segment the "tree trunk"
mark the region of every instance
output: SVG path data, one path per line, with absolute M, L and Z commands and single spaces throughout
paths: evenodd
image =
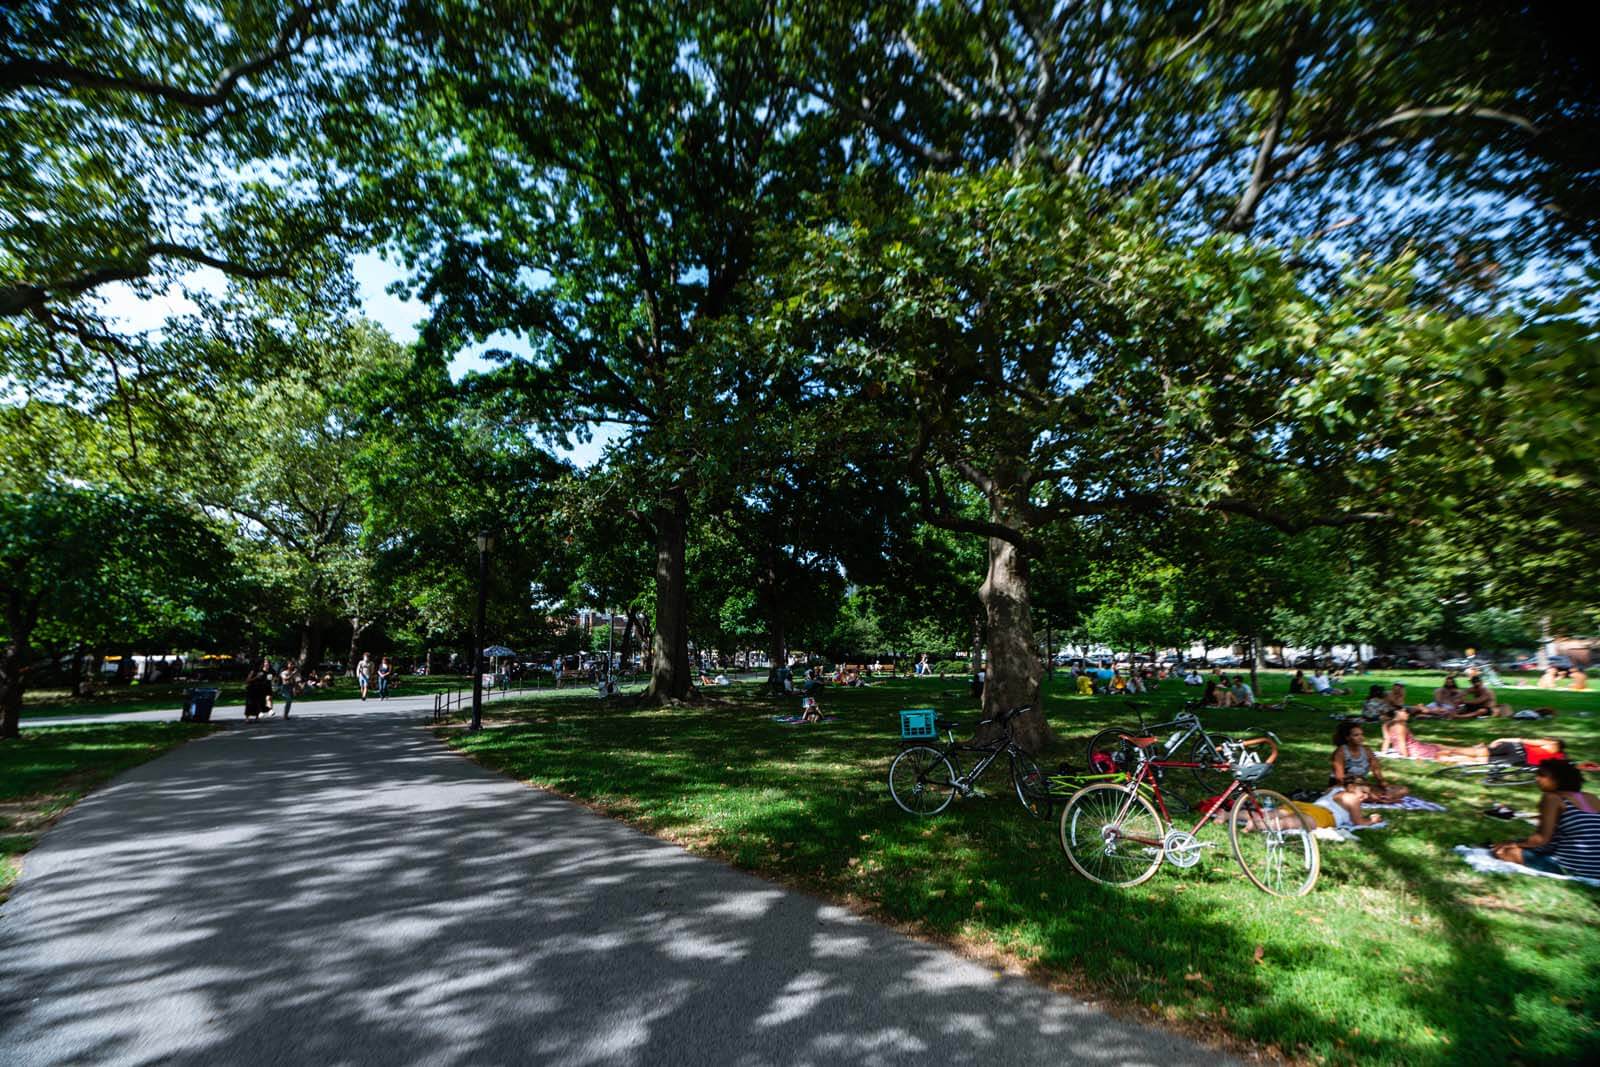
M 12 739 L 20 737 L 20 719 L 26 672 L 31 655 L 29 644 L 36 621 L 38 606 L 37 600 L 30 608 L 25 608 L 21 594 L 13 590 L 7 595 L 6 614 L 8 642 L 0 653 L 0 739 Z
M 297 661 L 299 670 L 302 676 L 317 666 L 322 661 L 326 636 L 324 628 L 318 620 L 308 614 L 302 621 L 300 646 Z
M 1258 700 L 1260 695 L 1257 675 L 1259 669 L 1262 665 L 1262 659 L 1261 646 L 1258 637 L 1253 635 L 1248 638 L 1249 642 L 1250 670 L 1250 686 L 1252 693 L 1256 694 Z
M 22 703 L 24 684 L 23 678 L 28 658 L 26 639 L 13 634 L 13 640 L 6 644 L 0 655 L 0 739 L 20 737 L 20 714 Z
M 777 548 L 769 543 L 766 547 L 764 569 L 758 584 L 759 593 L 765 607 L 768 621 L 769 686 L 777 686 L 778 672 L 788 661 L 786 617 L 778 580 Z
M 75 647 L 71 672 L 73 680 L 73 687 L 72 692 L 75 697 L 82 697 L 86 695 L 87 686 L 84 665 L 86 650 L 84 643 L 80 641 Z
M 619 649 L 619 669 L 625 670 L 631 659 L 633 636 L 635 625 L 635 615 L 633 610 L 630 606 L 626 611 L 625 627 Z
M 364 622 L 360 621 L 359 616 L 354 616 L 349 619 L 352 627 L 348 661 L 350 670 L 353 674 L 359 662 L 360 656 L 360 642 L 365 633 L 377 622 L 376 618 L 370 618 Z
M 1038 753 L 1054 740 L 1043 712 L 1040 687 L 1042 671 L 1035 649 L 1029 597 L 1029 571 L 1026 556 L 1010 541 L 992 537 L 988 543 L 988 570 L 979 592 L 987 623 L 987 670 L 983 698 L 984 718 L 990 718 L 1018 705 L 1032 705 L 1032 710 L 1012 723 L 1013 732 L 1021 748 Z
M 656 518 L 657 539 L 655 629 L 652 651 L 651 681 L 644 699 L 654 702 L 688 698 L 692 687 L 692 674 L 688 651 L 686 553 L 688 506 L 684 491 L 680 488 L 673 491 L 669 502 L 658 508 Z

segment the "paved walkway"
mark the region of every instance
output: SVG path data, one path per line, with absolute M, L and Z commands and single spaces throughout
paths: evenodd
M 611 1064 L 1217 1063 L 1216 1054 L 970 963 L 818 901 L 700 858 L 565 801 L 486 771 L 448 751 L 421 728 L 418 712 L 368 703 L 357 713 L 329 710 L 227 731 L 187 745 L 122 777 L 78 806 L 27 856 L 17 892 L 0 910 L 0 1064 L 15 1067 L 55 1064 Z

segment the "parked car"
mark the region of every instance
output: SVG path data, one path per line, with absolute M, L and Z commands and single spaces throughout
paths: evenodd
M 1245 665 L 1241 658 L 1232 654 L 1214 658 L 1209 660 L 1210 665 L 1219 668 L 1237 668 Z

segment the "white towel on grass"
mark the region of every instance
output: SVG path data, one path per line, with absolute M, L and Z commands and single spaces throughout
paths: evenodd
M 1600 879 L 1552 873 L 1501 860 L 1493 856 L 1488 849 L 1465 846 L 1455 846 L 1454 850 L 1475 870 L 1486 873 L 1516 874 L 1580 882 L 1587 885 L 1600 886 Z
M 1448 810 L 1444 805 L 1413 796 L 1407 795 L 1398 801 L 1389 803 L 1374 803 L 1368 800 L 1362 804 L 1364 808 L 1391 810 L 1400 810 L 1420 812 L 1444 812 Z

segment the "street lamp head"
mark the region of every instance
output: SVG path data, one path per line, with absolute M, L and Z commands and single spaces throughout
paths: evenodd
M 482 531 L 477 536 L 477 546 L 480 552 L 485 553 L 492 551 L 494 544 L 494 538 L 493 534 L 487 531 Z

